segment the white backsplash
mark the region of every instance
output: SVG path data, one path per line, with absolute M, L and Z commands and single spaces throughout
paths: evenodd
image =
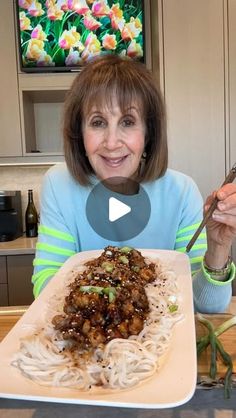
M 50 166 L 0 166 L 0 190 L 21 190 L 22 207 L 23 225 L 25 225 L 24 218 L 26 208 L 28 199 L 28 188 L 33 190 L 34 203 L 38 212 L 40 211 L 40 198 L 41 188 L 43 176 Z

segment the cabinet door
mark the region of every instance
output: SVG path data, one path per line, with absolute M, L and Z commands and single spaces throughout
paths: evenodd
M 31 283 L 31 279 L 33 271 L 33 264 L 34 255 L 14 255 L 12 256 L 7 256 L 8 285 L 9 299 L 9 305 L 28 305 L 32 303 L 34 299 L 33 294 L 33 287 Z
M 1 58 L 0 81 L 0 88 L 1 92 L 0 99 L 0 124 L 1 128 L 0 135 L 0 156 L 21 156 L 22 154 L 21 139 L 19 105 L 18 94 L 17 71 L 16 48 L 14 25 L 14 15 L 13 0 L 1 0 L 0 27 L 0 54 Z
M 204 197 L 221 184 L 225 175 L 225 134 L 224 91 L 224 31 L 223 0 L 164 0 L 159 3 L 163 8 L 163 50 L 164 86 L 167 109 L 168 133 L 170 160 L 170 166 L 191 176 L 197 183 Z
M 0 306 L 7 306 L 8 304 L 8 297 L 7 282 L 6 263 L 6 257 L 4 256 L 0 256 Z
M 7 279 L 6 264 L 6 257 L 4 256 L 0 256 L 0 284 L 5 284 L 7 283 Z

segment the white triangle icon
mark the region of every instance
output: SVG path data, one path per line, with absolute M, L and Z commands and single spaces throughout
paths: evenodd
M 131 212 L 131 210 L 130 206 L 127 205 L 117 199 L 113 197 L 112 197 L 110 198 L 109 199 L 109 221 L 112 222 L 116 221 L 117 220 L 130 212 Z

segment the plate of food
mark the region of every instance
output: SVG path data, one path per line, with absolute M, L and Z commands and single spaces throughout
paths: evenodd
M 0 345 L 0 368 L 1 372 L 0 397 L 7 398 L 107 406 L 142 408 L 164 408 L 178 406 L 190 400 L 195 391 L 197 371 L 195 331 L 191 272 L 188 257 L 184 254 L 174 251 L 139 249 L 109 246 L 102 250 L 80 252 L 68 259 L 14 327 Z

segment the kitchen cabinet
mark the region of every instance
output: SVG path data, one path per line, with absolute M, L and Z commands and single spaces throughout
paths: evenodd
M 62 117 L 63 105 L 66 93 L 75 77 L 75 73 L 63 74 L 55 74 L 51 73 L 41 74 L 27 74 L 19 73 L 19 92 L 21 123 L 22 144 L 23 148 L 23 155 L 27 157 L 35 157 L 35 161 L 44 156 L 59 156 L 63 154 L 62 123 Z
M 1 257 L 0 255 L 0 306 L 7 306 L 8 304 L 8 292 L 7 281 L 6 262 L 6 257 Z
M 1 128 L 0 139 L 0 157 L 11 156 L 22 156 L 20 121 L 18 93 L 17 70 L 17 64 L 15 42 L 14 17 L 13 10 L 13 0 L 1 0 L 0 27 L 0 45 L 1 67 L 0 88 L 1 92 L 0 101 L 0 124 Z
M 14 255 L 0 256 L 0 306 L 5 306 L 28 305 L 32 303 L 34 299 L 33 294 L 33 287 L 31 281 L 33 270 L 33 264 L 34 254 L 26 254 L 24 255 Z
M 18 43 L 15 28 L 15 11 L 14 0 L 1 0 L 0 29 L 1 42 L 0 46 L 1 62 L 1 69 L 0 86 L 1 90 L 0 107 L 0 123 L 1 127 L 0 142 L 0 164 L 10 164 L 55 163 L 63 160 L 61 125 L 61 111 L 66 91 L 68 90 L 75 74 L 22 74 L 19 68 Z

